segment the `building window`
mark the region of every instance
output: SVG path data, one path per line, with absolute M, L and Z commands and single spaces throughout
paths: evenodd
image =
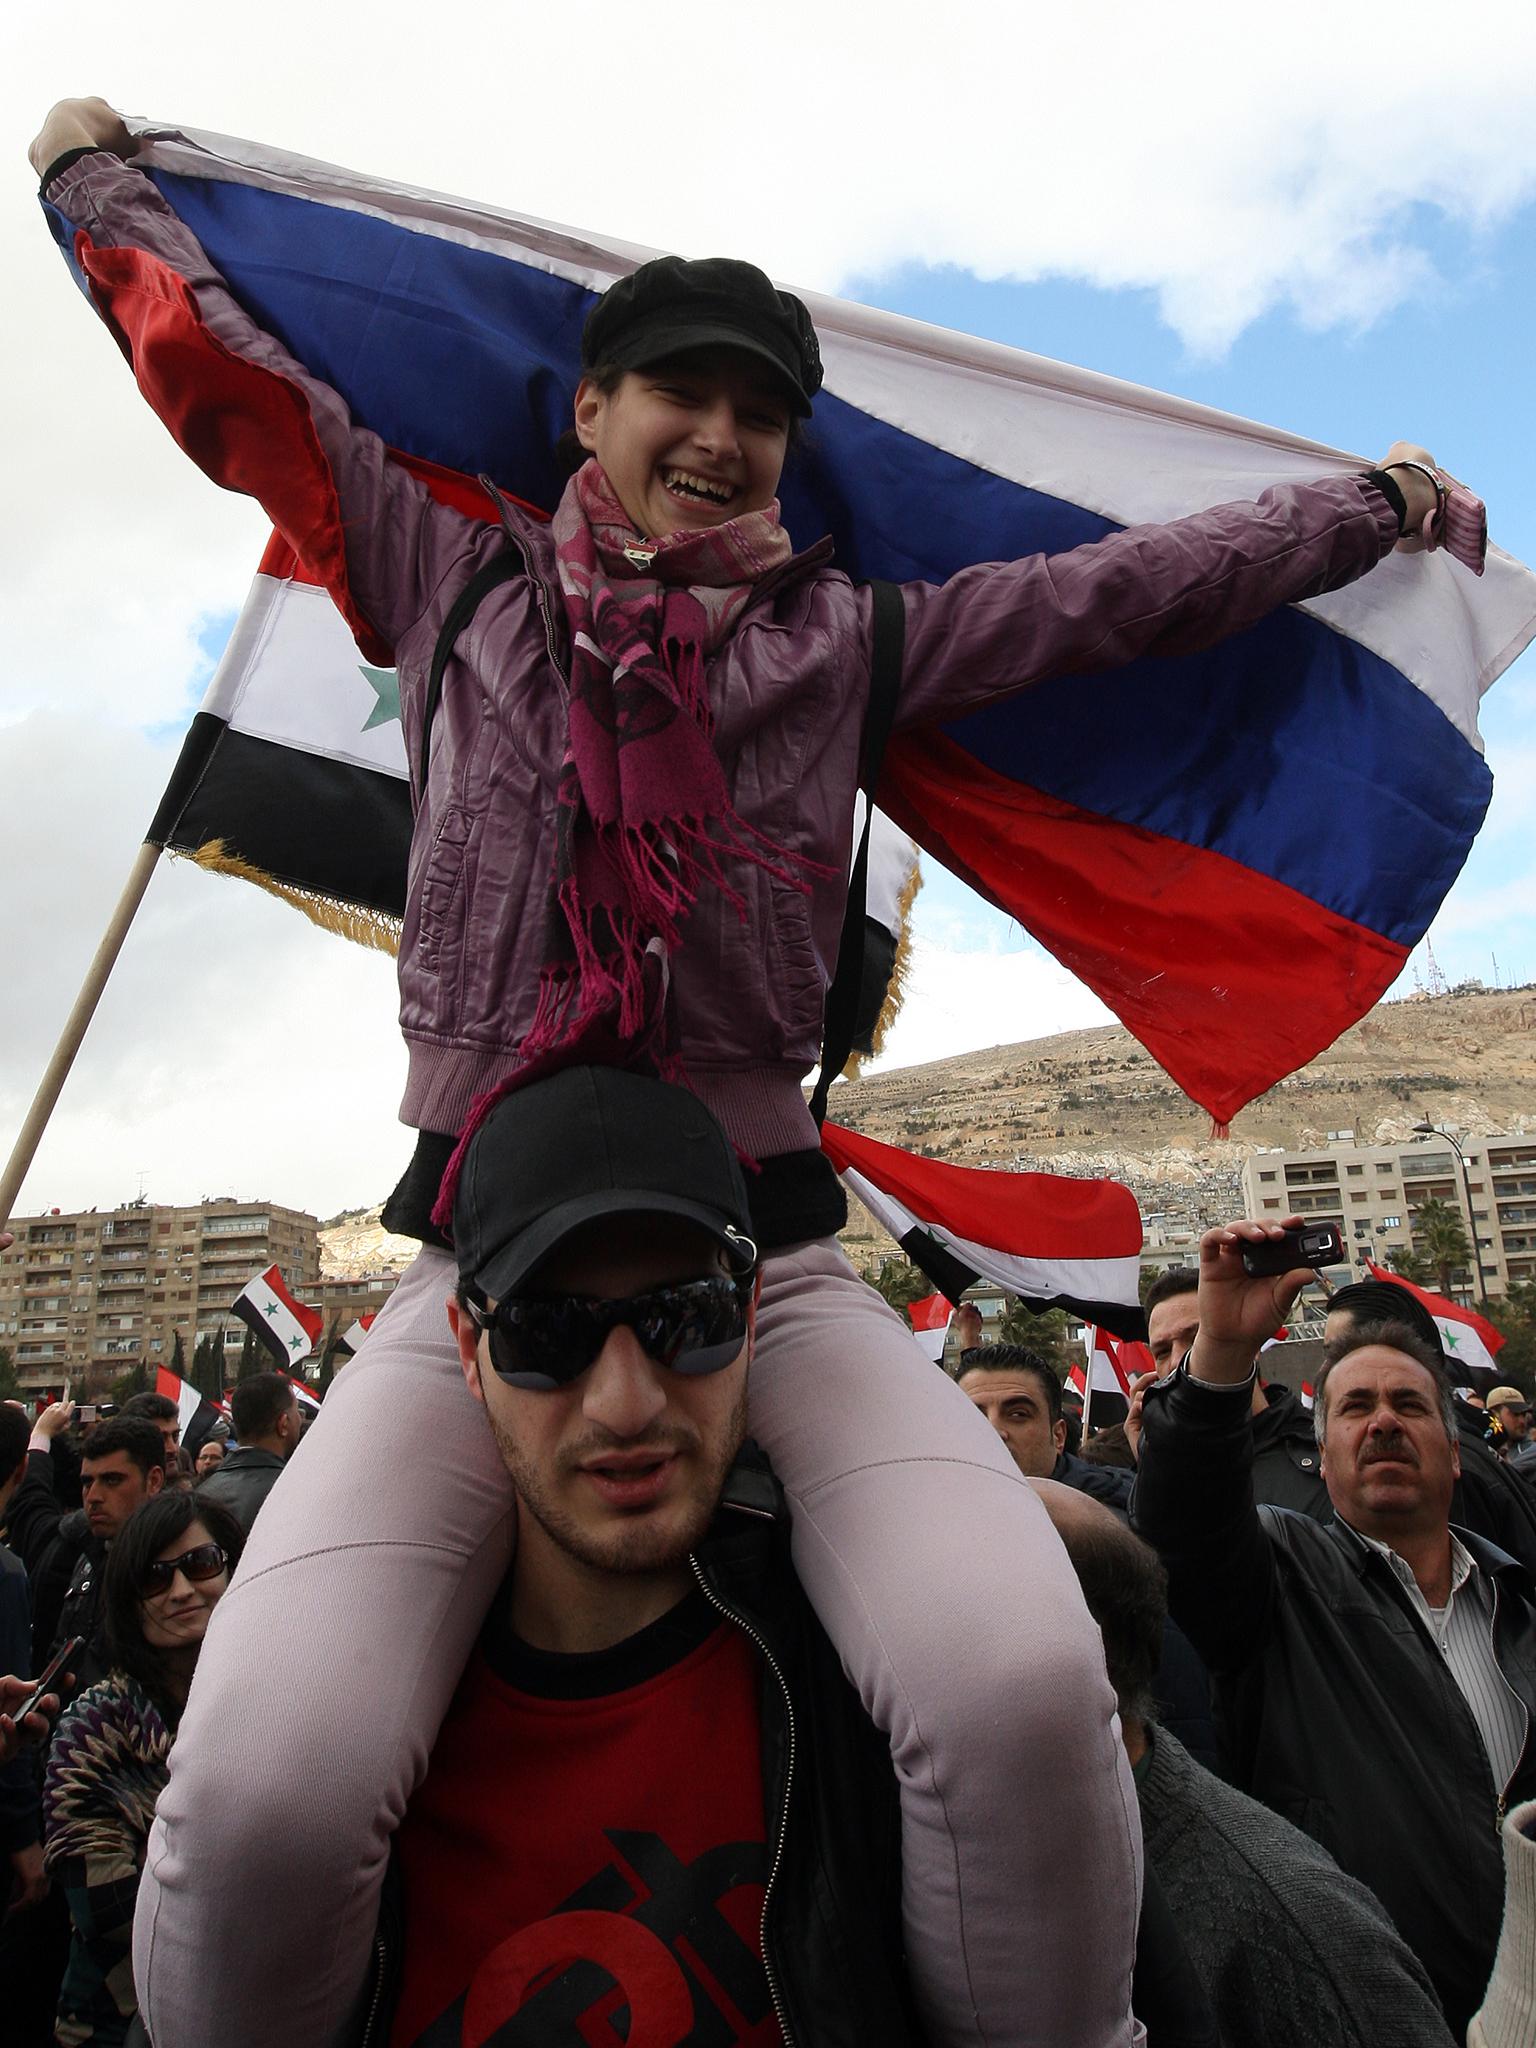
M 1277 1173 L 1273 1170 L 1259 1172 L 1259 1180 L 1263 1183 L 1274 1183 L 1277 1178 Z
M 1358 1177 L 1363 1175 L 1364 1171 L 1363 1165 L 1354 1163 L 1346 1165 L 1346 1172 L 1349 1177 Z

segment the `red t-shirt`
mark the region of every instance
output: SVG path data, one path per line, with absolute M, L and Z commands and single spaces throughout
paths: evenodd
M 760 1755 L 759 1660 L 748 1640 L 695 1593 L 655 1625 L 609 1651 L 570 1658 L 533 1651 L 508 1633 L 504 1597 L 462 1681 L 399 1834 L 405 1901 L 405 1974 L 390 2048 L 711 2048 L 777 2048 L 781 2038 L 761 1957 L 760 1926 L 767 1866 Z

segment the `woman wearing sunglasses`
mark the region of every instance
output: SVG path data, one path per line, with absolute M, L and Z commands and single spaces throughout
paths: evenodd
M 224 1594 L 245 1538 L 229 1512 L 184 1492 L 166 1490 L 135 1513 L 111 1547 L 102 1597 L 111 1667 L 107 1678 L 77 1699 L 61 1721 L 50 1751 L 44 1787 L 45 1864 L 66 1894 L 74 1927 L 54 2038 L 65 2047 L 112 2048 L 129 2040 L 136 2009 L 130 1950 L 134 1905 L 154 1808 L 167 1776 L 167 1761 L 213 1609 Z

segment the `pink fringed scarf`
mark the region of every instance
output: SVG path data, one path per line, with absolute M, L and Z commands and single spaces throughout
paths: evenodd
M 728 634 L 760 578 L 788 560 L 792 549 L 776 504 L 705 531 L 679 531 L 653 542 L 638 536 L 599 464 L 590 459 L 568 484 L 551 526 L 572 646 L 568 731 L 558 790 L 559 816 L 548 942 L 535 1017 L 509 1080 L 475 1103 L 443 1182 L 434 1218 L 446 1229 L 463 1150 L 491 1105 L 512 1089 L 568 1063 L 640 1064 L 670 1080 L 683 1078 L 668 1032 L 668 961 L 702 885 L 712 884 L 744 918 L 746 902 L 726 877 L 725 862 L 746 859 L 802 893 L 834 872 L 773 844 L 736 813 L 713 744 L 705 662 Z

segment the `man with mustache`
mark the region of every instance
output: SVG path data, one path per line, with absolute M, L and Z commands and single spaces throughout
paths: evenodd
M 1434 1352 L 1401 1320 L 1361 1323 L 1329 1342 L 1316 1388 L 1314 1419 L 1334 1519 L 1327 1523 L 1253 1500 L 1249 1415 L 1257 1344 L 1275 1327 L 1310 1274 L 1305 1267 L 1277 1277 L 1250 1277 L 1242 1256 L 1302 1220 L 1243 1222 L 1206 1232 L 1201 1242 L 1198 1335 L 1175 1371 L 1146 1394 L 1133 1521 L 1168 1566 L 1171 1610 L 1213 1671 L 1235 1782 L 1307 1831 L 1374 1891 L 1430 1974 L 1454 2032 L 1462 2032 L 1481 1998 L 1494 1958 L 1504 1897 L 1497 1826 L 1505 1808 L 1536 1793 L 1536 1587 L 1526 1569 L 1491 1543 L 1448 1520 L 1460 1459 L 1448 1384 Z

